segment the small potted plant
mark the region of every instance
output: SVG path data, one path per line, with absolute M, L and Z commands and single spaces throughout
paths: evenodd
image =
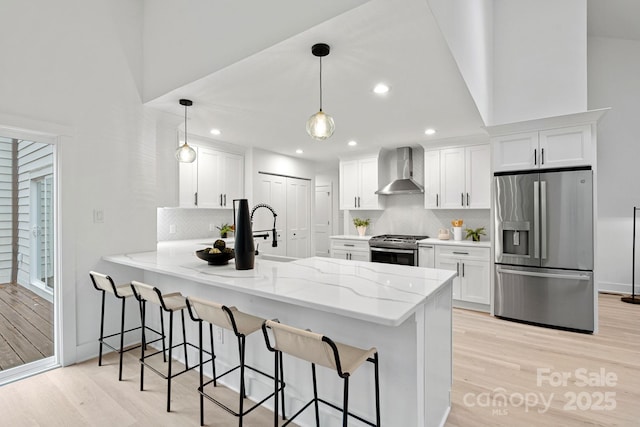
M 370 220 L 369 218 L 365 219 L 362 219 L 357 217 L 353 219 L 353 222 L 358 232 L 359 237 L 360 236 L 364 236 L 366 232 L 367 227 L 370 225 Z
M 222 238 L 226 238 L 228 237 L 228 233 L 230 233 L 234 232 L 234 226 L 227 223 L 225 223 L 220 226 L 216 227 L 220 232 L 220 237 Z
M 475 242 L 479 242 L 480 240 L 480 236 L 482 235 L 486 235 L 485 228 L 486 227 L 482 227 L 474 229 L 466 228 L 465 230 L 466 234 L 465 239 L 469 239 L 470 238 Z

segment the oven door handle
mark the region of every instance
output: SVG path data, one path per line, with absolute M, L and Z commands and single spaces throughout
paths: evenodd
M 415 250 L 409 249 L 394 249 L 388 248 L 370 247 L 370 251 L 383 252 L 399 253 L 404 254 L 412 254 L 416 251 Z

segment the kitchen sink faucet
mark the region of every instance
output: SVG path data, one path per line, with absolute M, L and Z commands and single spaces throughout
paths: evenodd
M 276 220 L 277 214 L 271 206 L 267 204 L 261 203 L 254 206 L 251 212 L 250 216 L 251 220 L 251 224 L 253 225 L 253 216 L 256 210 L 260 208 L 266 208 L 270 210 L 273 215 L 274 223 L 273 221 L 272 236 L 272 247 L 277 247 L 277 241 Z M 268 232 L 264 234 L 254 234 L 253 237 L 264 237 L 265 240 L 268 236 Z M 257 230 L 258 232 L 265 231 L 270 231 L 268 230 Z

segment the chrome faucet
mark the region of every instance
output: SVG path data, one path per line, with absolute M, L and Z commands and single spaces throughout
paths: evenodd
M 276 223 L 276 219 L 277 215 L 275 211 L 271 206 L 267 204 L 261 203 L 254 206 L 252 210 L 250 216 L 251 222 L 253 225 L 253 218 L 255 211 L 259 208 L 266 208 L 270 210 L 273 215 L 274 220 L 273 224 L 272 233 L 272 247 L 277 247 L 277 238 Z M 265 240 L 268 237 L 268 233 L 264 234 L 257 234 L 259 235 L 254 234 L 253 237 L 264 237 Z M 268 230 L 257 230 L 258 232 L 263 231 L 270 231 Z

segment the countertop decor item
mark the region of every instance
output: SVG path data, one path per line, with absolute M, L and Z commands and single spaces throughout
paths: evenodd
M 175 153 L 176 158 L 179 162 L 190 163 L 194 162 L 196 158 L 196 152 L 193 148 L 188 145 L 187 140 L 187 108 L 193 105 L 193 101 L 185 99 L 180 99 L 179 103 L 185 107 L 185 139 L 184 144 L 178 147 Z
M 640 208 L 634 206 L 633 211 L 633 235 L 632 258 L 632 292 L 630 297 L 623 297 L 620 299 L 624 302 L 634 304 L 640 304 L 640 298 L 636 297 L 635 292 L 635 266 L 636 250 L 635 252 L 636 244 L 636 224 L 637 212 Z
M 234 217 L 235 239 L 234 243 L 235 255 L 236 270 L 250 270 L 254 268 L 255 254 L 254 238 L 252 230 L 248 201 L 247 199 L 235 199 L 233 202 Z M 236 202 L 238 202 L 238 207 L 236 212 Z
M 233 232 L 235 229 L 233 225 L 226 223 L 225 223 L 220 226 L 215 227 L 220 231 L 220 237 L 223 238 L 227 238 L 229 233 Z
M 477 229 L 466 228 L 465 230 L 466 234 L 465 239 L 469 239 L 470 238 L 475 242 L 479 242 L 480 240 L 480 236 L 482 235 L 486 235 L 485 227 L 475 228 Z
M 367 227 L 370 225 L 370 220 L 369 218 L 365 219 L 362 219 L 357 217 L 353 219 L 353 222 L 356 228 L 359 235 L 360 236 L 364 236 L 366 232 Z
M 218 250 L 218 252 L 211 252 L 216 248 L 204 248 L 206 249 L 196 251 L 196 256 L 201 259 L 207 261 L 209 265 L 214 265 L 218 266 L 223 265 L 227 265 L 229 260 L 234 258 L 235 255 L 233 249 L 227 248 L 223 250 Z
M 439 229 L 438 234 L 438 239 L 441 240 L 449 240 L 450 238 L 450 231 L 447 229 Z
M 307 122 L 306 127 L 307 133 L 313 138 L 317 140 L 324 140 L 332 136 L 335 129 L 334 121 L 332 117 L 324 113 L 322 109 L 322 57 L 327 56 L 330 52 L 330 46 L 324 43 L 313 44 L 311 51 L 313 55 L 319 58 L 320 62 L 320 76 L 319 80 L 320 84 L 320 107 L 319 111 L 310 117 Z

